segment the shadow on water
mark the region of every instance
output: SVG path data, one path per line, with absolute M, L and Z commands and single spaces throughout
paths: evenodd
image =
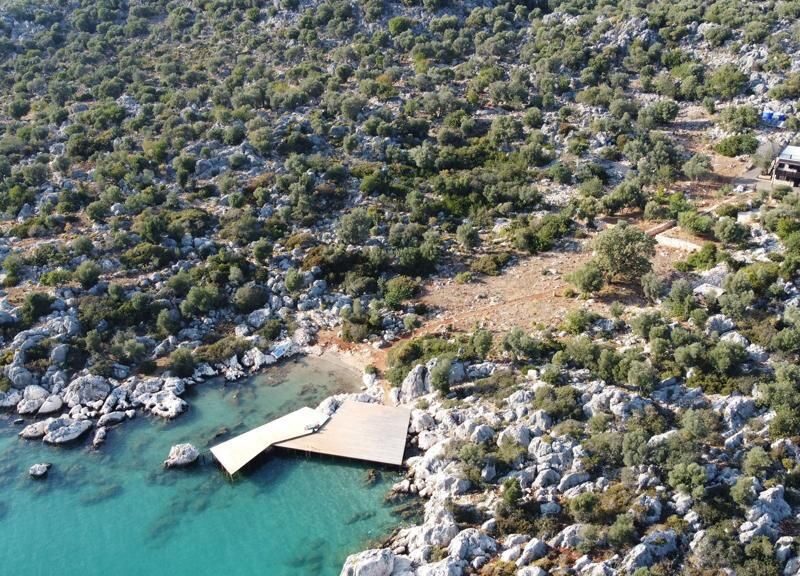
M 193 469 L 183 470 L 171 470 L 160 475 L 163 478 L 169 478 L 169 482 L 164 482 L 165 485 L 192 483 L 191 488 L 187 486 L 174 492 L 167 505 L 162 511 L 150 524 L 147 529 L 147 536 L 149 541 L 159 547 L 164 545 L 175 533 L 181 523 L 193 517 L 202 515 L 212 508 L 224 508 L 229 505 L 226 499 L 216 497 L 217 493 L 225 486 L 225 481 L 220 475 L 213 473 L 212 466 L 198 466 Z
M 355 514 L 349 518 L 344 521 L 344 525 L 350 525 L 369 520 L 373 518 L 377 515 L 376 511 L 372 510 L 368 510 L 366 511 L 362 511 Z
M 85 506 L 94 506 L 121 495 L 124 491 L 122 484 L 114 482 L 109 482 L 96 488 L 87 494 L 83 494 L 79 498 L 80 503 Z
M 327 543 L 324 539 L 303 540 L 300 547 L 305 551 L 294 555 L 285 561 L 285 565 L 290 568 L 297 571 L 298 574 L 316 574 L 320 573 L 326 564 L 326 555 L 328 552 L 328 547 Z

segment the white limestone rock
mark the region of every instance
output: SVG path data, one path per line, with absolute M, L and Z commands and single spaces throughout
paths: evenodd
M 548 552 L 548 546 L 546 542 L 537 538 L 533 538 L 525 545 L 519 558 L 516 563 L 518 567 L 526 566 L 532 562 L 546 556 Z
M 104 401 L 110 392 L 111 387 L 107 379 L 101 376 L 93 375 L 87 375 L 73 379 L 64 391 L 63 398 L 66 404 L 71 408 L 78 405 L 86 405 L 93 402 L 100 401 Z
M 77 439 L 90 429 L 92 425 L 91 421 L 87 420 L 77 420 L 66 417 L 59 417 L 61 418 L 50 419 L 46 421 L 46 425 L 44 431 L 43 441 L 52 444 L 62 444 L 71 442 Z
M 372 549 L 348 556 L 341 571 L 340 576 L 392 576 L 395 562 L 395 555 L 391 550 L 385 549 Z
M 276 358 L 270 354 L 265 354 L 258 347 L 254 347 L 243 354 L 242 363 L 253 371 L 259 370 L 263 367 L 276 363 Z
M 484 424 L 476 426 L 472 433 L 470 436 L 470 441 L 477 444 L 482 444 L 490 442 L 494 439 L 495 432 L 490 426 Z
M 168 419 L 174 418 L 183 412 L 187 408 L 187 403 L 172 392 L 173 391 L 166 390 L 153 394 L 145 404 L 145 408 L 155 415 Z
M 419 364 L 414 367 L 404 379 L 400 387 L 400 394 L 399 399 L 402 404 L 407 404 L 414 400 L 431 392 L 429 382 L 429 378 L 426 378 L 428 371 L 425 365 Z
M 23 366 L 18 364 L 11 364 L 6 369 L 6 375 L 14 388 L 23 389 L 35 383 L 35 379 L 32 373 Z
M 494 555 L 498 548 L 497 543 L 494 539 L 474 528 L 468 528 L 458 533 L 451 541 L 448 546 L 448 555 L 451 557 L 466 560 L 470 560 L 478 556 Z
M 431 430 L 436 426 L 434 419 L 427 411 L 415 409 L 411 412 L 410 431 L 413 433 L 419 433 L 424 431 Z
M 19 432 L 19 436 L 25 439 L 37 439 L 43 437 L 45 433 L 48 420 L 44 420 L 29 424 Z
M 546 543 L 553 548 L 576 548 L 583 540 L 582 534 L 586 525 L 583 524 L 574 524 L 564 528 Z
M 721 335 L 735 328 L 736 326 L 735 322 L 729 317 L 722 314 L 716 314 L 709 317 L 706 322 L 706 332 L 709 333 L 715 332 Z
M 99 427 L 104 427 L 116 424 L 120 422 L 126 418 L 125 412 L 120 411 L 115 411 L 107 413 L 101 416 L 97 423 Z
M 34 384 L 26 387 L 23 392 L 23 397 L 17 405 L 17 412 L 22 415 L 31 414 L 36 413 L 44 403 L 50 393 L 43 387 Z
M 784 488 L 781 484 L 760 492 L 756 500 L 746 514 L 746 521 L 740 527 L 740 542 L 745 543 L 760 535 L 765 535 L 773 539 L 777 536 L 777 529 L 779 523 L 790 516 L 792 512 L 791 508 L 784 498 Z
M 36 479 L 40 479 L 45 478 L 51 466 L 51 463 L 38 463 L 33 465 L 29 469 L 29 474 L 32 478 Z
M 0 408 L 11 408 L 17 406 L 22 399 L 22 393 L 18 389 L 12 388 L 5 392 L 0 392 Z
M 92 440 L 92 448 L 97 449 L 105 442 L 107 435 L 107 429 L 103 426 L 99 426 L 96 430 Z
M 196 447 L 189 443 L 181 443 L 183 444 L 172 445 L 168 456 L 163 465 L 167 468 L 188 466 L 196 462 L 200 455 L 199 451 Z
M 62 397 L 56 394 L 52 394 L 47 397 L 41 405 L 38 410 L 38 414 L 43 415 L 53 414 L 54 413 L 60 411 L 63 406 L 63 402 Z
M 668 555 L 677 551 L 677 538 L 674 530 L 663 530 L 653 532 L 645 536 L 640 543 L 628 552 L 622 562 L 623 569 L 628 573 L 633 573 L 636 569 L 650 566 Z

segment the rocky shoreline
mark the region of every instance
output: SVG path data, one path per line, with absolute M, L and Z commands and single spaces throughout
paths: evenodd
M 450 375 L 459 403 L 434 392 L 430 377 L 435 361 L 415 366 L 393 394 L 394 400 L 413 407 L 409 442 L 419 453 L 407 459 L 407 477 L 393 486 L 393 494 L 425 497 L 423 523 L 399 530 L 384 546 L 349 556 L 342 570 L 342 576 L 453 576 L 465 574 L 516 574 L 521 576 L 638 574 L 660 561 L 683 553 L 689 565 L 697 555 L 707 554 L 717 536 L 705 528 L 700 493 L 688 493 L 664 481 L 652 465 L 631 466 L 631 520 L 649 528 L 637 544 L 623 554 L 615 553 L 603 558 L 582 553 L 586 542 L 597 538 L 587 523 L 563 521 L 570 502 L 583 494 L 613 493 L 615 480 L 588 473 L 588 451 L 574 438 L 558 429 L 555 417 L 532 406 L 537 390 L 548 387 L 539 370 L 514 375 L 517 387 L 497 403 L 469 392 L 475 380 L 487 375 L 513 374 L 512 365 L 486 363 L 455 368 Z M 662 382 L 651 398 L 593 379 L 587 370 L 569 370 L 567 385 L 578 391 L 581 411 L 588 417 L 605 411 L 624 419 L 633 418 L 650 404 L 677 413 L 693 409 L 711 408 L 722 416 L 724 450 L 704 466 L 706 491 L 716 486 L 731 487 L 745 476 L 733 459 L 763 431 L 751 428 L 747 422 L 767 422 L 775 415 L 742 394 L 710 395 L 674 380 Z M 784 486 L 753 479 L 746 519 L 732 536 L 743 544 L 769 539 L 785 576 L 800 574 L 800 557 L 783 524 L 800 519 L 797 507 L 790 504 Z M 563 525 L 547 539 L 500 529 L 504 505 L 514 484 L 521 489 L 514 506 L 536 505 L 539 516 Z M 491 445 L 515 450 L 510 468 L 501 473 L 490 461 L 479 470 L 480 488 L 467 478 L 458 445 Z M 678 430 L 673 429 L 646 439 L 647 449 L 656 450 L 677 437 Z M 800 447 L 789 439 L 773 441 L 771 448 L 799 460 Z M 492 565 L 496 571 L 480 572 Z
M 104 441 L 108 428 L 118 425 L 143 413 L 166 419 L 176 418 L 189 406 L 181 397 L 188 388 L 215 378 L 222 378 L 230 382 L 255 374 L 261 370 L 280 361 L 303 353 L 304 347 L 296 340 L 286 339 L 273 344 L 263 353 L 256 345 L 239 356 L 235 355 L 218 365 L 199 364 L 191 377 L 183 378 L 167 375 L 160 377 L 130 376 L 124 379 L 108 378 L 83 372 L 67 383 L 65 371 L 53 370 L 37 384 L 29 383 L 20 389 L 15 387 L 0 393 L 0 407 L 14 410 L 21 418 L 44 417 L 26 425 L 20 432 L 19 437 L 30 440 L 40 440 L 52 444 L 63 444 L 75 441 L 94 428 L 93 447 L 98 448 Z M 24 347 L 17 348 L 16 356 L 24 356 Z

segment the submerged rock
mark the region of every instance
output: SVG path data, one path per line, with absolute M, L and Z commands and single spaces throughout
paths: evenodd
M 164 466 L 168 468 L 177 467 L 184 467 L 192 464 L 198 460 L 200 453 L 196 447 L 189 443 L 173 445 L 169 453 L 168 457 L 164 462 Z

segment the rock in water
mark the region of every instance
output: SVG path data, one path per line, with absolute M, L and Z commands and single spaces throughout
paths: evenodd
M 200 456 L 198 449 L 189 443 L 184 443 L 172 446 L 167 459 L 164 462 L 164 466 L 168 468 L 177 467 L 184 467 L 193 464 Z
M 51 465 L 50 463 L 38 463 L 31 466 L 29 470 L 29 474 L 32 478 L 37 479 L 44 478 L 47 474 Z
M 20 437 L 27 439 L 36 439 L 41 438 L 45 434 L 48 421 L 38 421 L 40 422 L 35 422 L 25 427 L 19 434 Z
M 45 430 L 43 441 L 54 444 L 61 444 L 74 441 L 86 432 L 92 427 L 92 422 L 88 420 L 76 420 L 66 417 L 62 417 L 54 419 L 48 420 L 44 430 Z
M 103 426 L 99 426 L 96 431 L 92 441 L 92 447 L 95 449 L 99 448 L 105 441 L 107 434 L 107 429 Z

